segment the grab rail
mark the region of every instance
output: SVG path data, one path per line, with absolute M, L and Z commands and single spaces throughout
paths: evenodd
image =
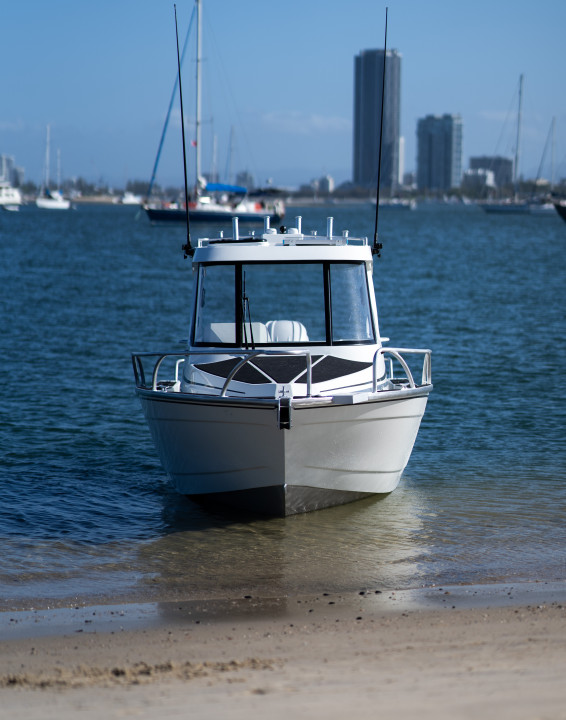
M 179 380 L 178 376 L 180 364 L 185 361 L 188 357 L 198 355 L 204 356 L 217 355 L 224 355 L 232 357 L 241 357 L 241 359 L 229 373 L 224 383 L 220 396 L 224 397 L 230 383 L 239 370 L 245 365 L 259 355 L 282 356 L 304 356 L 306 360 L 307 384 L 307 396 L 311 396 L 312 382 L 312 357 L 310 352 L 299 350 L 262 350 L 230 352 L 212 352 L 208 350 L 185 350 L 162 353 L 156 352 L 132 353 L 132 361 L 136 386 L 146 388 L 145 374 L 141 358 L 148 357 L 157 358 L 152 374 L 151 389 L 157 390 L 159 371 L 164 360 L 171 357 L 177 357 L 175 383 Z
M 312 391 L 312 357 L 311 352 L 300 350 L 265 350 L 260 350 L 218 353 L 207 350 L 193 350 L 177 351 L 161 353 L 157 352 L 133 353 L 132 358 L 136 387 L 147 388 L 142 358 L 157 358 L 152 372 L 151 387 L 153 391 L 158 389 L 158 379 L 159 371 L 165 359 L 173 357 L 177 358 L 175 365 L 175 383 L 179 382 L 179 370 L 182 363 L 192 356 L 198 356 L 223 355 L 240 359 L 230 371 L 224 382 L 219 397 L 225 397 L 230 384 L 239 371 L 247 364 L 258 356 L 304 356 L 306 363 L 306 397 L 311 397 Z M 372 392 L 377 392 L 377 366 L 379 357 L 390 356 L 400 364 L 406 375 L 406 379 L 410 388 L 417 387 L 411 370 L 403 355 L 411 354 L 423 355 L 423 362 L 421 380 L 421 385 L 431 385 L 431 349 L 421 349 L 380 347 L 375 353 L 372 362 Z M 386 372 L 385 378 L 392 380 L 393 376 L 391 367 L 389 379 Z
M 421 380 L 421 385 L 431 385 L 431 349 L 425 349 L 399 348 L 382 347 L 375 352 L 373 360 L 373 366 L 372 391 L 377 393 L 377 361 L 379 356 L 383 356 L 385 361 L 385 355 L 388 354 L 399 362 L 406 374 L 410 389 L 416 386 L 411 370 L 408 364 L 401 354 L 419 354 L 424 356 Z

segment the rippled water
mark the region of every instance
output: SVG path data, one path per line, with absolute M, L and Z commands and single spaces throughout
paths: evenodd
M 133 389 L 130 351 L 177 348 L 187 332 L 191 271 L 180 249 L 185 236 L 182 227 L 151 227 L 134 207 L 82 207 L 69 213 L 41 212 L 32 207 L 0 215 L 0 287 L 2 372 L 0 498 L 0 607 L 27 607 L 56 602 L 234 596 L 247 592 L 269 595 L 371 588 L 409 588 L 432 583 L 472 583 L 565 578 L 566 505 L 565 396 L 566 225 L 557 217 L 489 217 L 476 208 L 451 208 L 430 205 L 413 212 L 382 211 L 379 223 L 384 256 L 374 264 L 381 330 L 397 346 L 432 347 L 434 388 L 413 454 L 399 488 L 388 497 L 284 519 L 265 519 L 210 512 L 173 492 L 162 472 Z M 287 221 L 301 213 L 304 231 L 325 232 L 327 214 L 335 215 L 335 230 L 366 235 L 374 231 L 371 208 L 289 208 Z

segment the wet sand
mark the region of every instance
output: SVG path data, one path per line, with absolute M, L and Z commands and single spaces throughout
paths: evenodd
M 267 717 L 282 720 L 291 714 L 299 718 L 344 718 L 354 712 L 372 717 L 394 714 L 397 719 L 460 718 L 566 719 L 566 583 L 534 583 L 518 585 L 439 587 L 410 591 L 362 590 L 356 593 L 272 599 L 248 597 L 226 600 L 111 605 L 0 613 L 0 717 L 15 720 L 89 718 L 234 718 Z

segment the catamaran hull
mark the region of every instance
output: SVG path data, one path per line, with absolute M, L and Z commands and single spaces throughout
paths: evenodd
M 164 468 L 179 493 L 281 516 L 343 504 L 366 496 L 389 493 L 396 488 L 410 456 L 426 405 L 428 393 L 421 389 L 399 393 L 396 399 L 348 404 L 291 404 L 289 420 L 282 420 L 279 405 L 274 401 L 255 402 L 197 398 L 182 394 L 137 389 L 143 410 Z

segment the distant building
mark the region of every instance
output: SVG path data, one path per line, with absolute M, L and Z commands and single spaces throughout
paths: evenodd
M 460 186 L 462 175 L 462 121 L 460 115 L 445 114 L 441 116 L 429 115 L 419 120 L 417 126 L 417 186 L 420 191 L 446 191 Z
M 332 194 L 334 190 L 335 186 L 335 181 L 329 174 L 320 178 L 318 182 L 318 188 L 320 193 L 324 195 Z
M 493 171 L 482 168 L 477 169 L 470 169 L 464 173 L 462 181 L 462 191 L 475 195 L 475 196 L 484 194 L 484 192 L 495 188 L 495 177 Z
M 499 188 L 512 184 L 513 180 L 513 162 L 511 159 L 499 156 L 483 156 L 479 157 L 472 157 L 469 162 L 470 170 L 488 170 L 493 172 L 495 181 L 495 185 Z
M 408 172 L 403 174 L 403 186 L 407 188 L 412 189 L 416 188 L 416 174 L 413 172 Z
M 376 186 L 378 171 L 379 143 L 381 115 L 384 50 L 363 50 L 354 60 L 353 184 L 367 187 Z M 385 92 L 381 161 L 381 187 L 392 192 L 398 187 L 400 170 L 400 90 L 401 56 L 396 50 L 388 50 L 386 59 Z

